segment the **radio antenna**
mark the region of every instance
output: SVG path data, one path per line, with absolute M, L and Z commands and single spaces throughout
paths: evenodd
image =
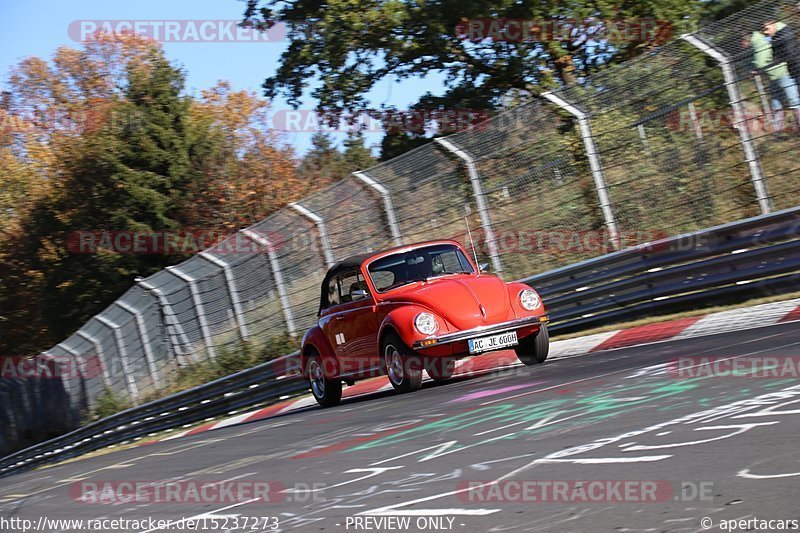
M 471 235 L 470 227 L 468 222 L 468 218 L 465 214 L 465 223 L 468 234 L 468 236 L 473 254 L 473 259 L 474 257 L 475 264 L 478 269 L 478 273 L 480 274 L 480 268 L 478 264 L 478 261 L 475 247 L 474 242 Z

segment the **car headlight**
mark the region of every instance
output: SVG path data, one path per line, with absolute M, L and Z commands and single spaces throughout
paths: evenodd
M 435 318 L 432 314 L 423 312 L 419 314 L 415 317 L 414 324 L 417 330 L 424 335 L 432 335 L 437 331 L 439 326 Z
M 533 311 L 541 306 L 541 300 L 537 293 L 533 290 L 529 289 L 524 289 L 526 290 L 521 291 L 519 298 L 521 306 L 525 309 L 529 311 Z

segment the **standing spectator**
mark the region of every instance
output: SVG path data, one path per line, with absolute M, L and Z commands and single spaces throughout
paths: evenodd
M 785 62 L 779 63 L 773 62 L 773 50 L 769 41 L 765 35 L 758 31 L 754 31 L 751 35 L 745 36 L 742 41 L 742 47 L 752 46 L 753 54 L 753 63 L 757 71 L 764 74 L 769 82 L 769 91 L 771 102 L 771 107 L 774 112 L 773 125 L 776 129 L 780 129 L 782 124 L 782 100 L 791 108 L 795 110 L 796 117 L 800 120 L 800 92 L 797 86 L 791 78 Z M 785 98 L 780 97 L 780 92 L 784 93 Z
M 800 48 L 795 35 L 791 28 L 783 22 L 779 22 L 774 19 L 768 19 L 764 25 L 764 33 L 772 39 L 772 44 L 773 56 L 776 62 L 786 62 L 789 70 L 790 76 L 796 80 L 800 79 Z
M 773 62 L 786 65 L 789 76 L 777 80 L 789 99 L 789 107 L 793 109 L 800 127 L 800 99 L 796 82 L 800 77 L 800 47 L 791 28 L 784 23 L 771 18 L 764 23 L 764 33 L 772 39 L 771 43 Z

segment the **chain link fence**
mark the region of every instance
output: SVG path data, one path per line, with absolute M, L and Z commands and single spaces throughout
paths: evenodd
M 134 404 L 172 383 L 178 368 L 219 357 L 222 350 L 235 351 L 243 339 L 262 344 L 282 335 L 299 336 L 316 321 L 320 282 L 326 269 L 345 256 L 428 239 L 453 238 L 466 242 L 467 223 L 478 246 L 479 260 L 488 261 L 505 280 L 517 279 L 652 240 L 796 205 L 800 184 L 800 158 L 794 157 L 800 137 L 800 103 L 793 77 L 800 75 L 783 55 L 788 50 L 800 66 L 800 44 L 779 35 L 763 40 L 764 24 L 777 19 L 779 28 L 800 31 L 800 13 L 794 3 L 767 1 L 573 85 L 553 91 L 462 132 L 441 138 L 386 162 L 364 170 L 291 205 L 187 261 L 142 280 L 74 334 L 44 355 L 76 362 L 75 371 L 54 380 L 3 380 L 0 386 L 1 453 L 45 434 L 24 420 L 55 401 L 67 409 L 58 415 L 67 427 L 92 410 L 106 389 Z

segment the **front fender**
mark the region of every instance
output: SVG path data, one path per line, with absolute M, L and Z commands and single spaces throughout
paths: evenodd
M 332 348 L 329 344 L 324 334 L 319 326 L 314 326 L 305 334 L 302 340 L 301 359 L 301 369 L 304 376 L 307 371 L 307 364 L 309 355 L 315 351 L 320 356 L 324 372 L 326 377 L 333 378 L 338 377 L 340 372 L 339 362 Z
M 387 314 L 382 322 L 379 333 L 379 340 L 381 344 L 386 334 L 390 331 L 396 332 L 407 346 L 413 346 L 414 341 L 425 339 L 426 336 L 418 332 L 414 326 L 414 320 L 417 315 L 422 312 L 426 312 L 434 315 L 439 325 L 439 329 L 436 334 L 446 333 L 450 331 L 450 327 L 446 321 L 436 312 L 424 306 L 410 304 L 398 307 L 394 309 Z

